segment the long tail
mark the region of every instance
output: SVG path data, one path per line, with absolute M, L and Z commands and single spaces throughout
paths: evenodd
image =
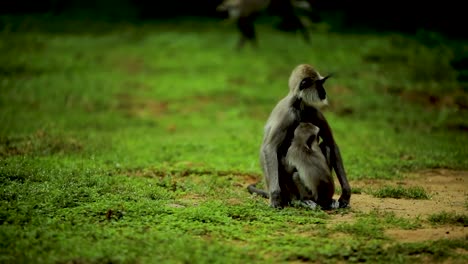
M 249 192 L 249 193 L 254 194 L 254 193 L 259 195 L 265 198 L 269 198 L 269 196 L 268 192 L 265 191 L 260 189 L 256 188 L 256 183 L 254 184 L 250 184 L 247 188 Z

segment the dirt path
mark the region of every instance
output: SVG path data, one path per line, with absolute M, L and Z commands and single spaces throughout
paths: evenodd
M 425 221 L 430 215 L 443 212 L 454 212 L 460 214 L 467 214 L 468 194 L 468 171 L 457 171 L 442 169 L 428 170 L 408 174 L 404 179 L 399 181 L 379 180 L 366 180 L 352 181 L 350 186 L 366 189 L 370 188 L 375 189 L 388 185 L 394 186 L 399 185 L 406 187 L 415 186 L 423 187 L 431 197 L 429 200 L 417 200 L 385 198 L 377 198 L 367 194 L 353 194 L 351 202 L 352 209 L 352 213 L 347 215 L 337 215 L 333 216 L 333 221 L 339 222 L 352 220 L 355 213 L 376 210 L 384 212 L 394 212 L 396 216 L 407 218 L 418 218 Z M 385 231 L 387 235 L 399 241 L 411 242 L 442 239 L 443 238 L 468 238 L 468 227 L 458 226 L 438 226 L 424 225 L 423 228 L 414 230 L 405 230 L 393 229 Z

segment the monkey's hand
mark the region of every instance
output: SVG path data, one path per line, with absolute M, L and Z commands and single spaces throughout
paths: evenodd
M 281 209 L 283 207 L 282 203 L 281 194 L 280 196 L 280 191 L 275 191 L 271 193 L 270 194 L 270 206 L 277 209 Z
M 348 184 L 347 186 L 343 187 L 342 188 L 342 193 L 338 201 L 340 206 L 338 207 L 341 208 L 345 208 L 349 207 L 351 194 L 351 189 Z
M 333 198 L 330 206 L 330 209 L 336 209 L 340 208 L 340 203 L 334 199 Z
M 309 200 L 305 200 L 301 201 L 302 205 L 308 208 L 313 210 L 317 209 L 317 205 L 318 207 L 317 203 L 313 202 L 315 201 Z
M 337 208 L 348 208 L 350 203 L 350 199 L 349 197 L 346 199 L 343 198 L 343 194 L 339 199 L 338 201 L 339 207 Z

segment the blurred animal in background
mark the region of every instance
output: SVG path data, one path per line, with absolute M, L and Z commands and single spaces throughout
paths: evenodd
M 304 10 L 306 11 L 310 9 L 310 5 L 308 1 L 302 0 L 225 0 L 215 9 L 219 12 L 227 12 L 230 19 L 235 21 L 237 28 L 240 33 L 240 38 L 237 44 L 237 49 L 242 49 L 247 42 L 250 42 L 254 47 L 258 46 L 258 42 L 255 27 L 255 22 L 259 15 L 266 12 L 270 13 L 281 18 L 281 21 L 278 26 L 279 29 L 284 31 L 295 32 L 299 31 L 302 35 L 305 41 L 309 44 L 310 40 L 309 34 L 304 24 L 296 13 L 298 9 Z

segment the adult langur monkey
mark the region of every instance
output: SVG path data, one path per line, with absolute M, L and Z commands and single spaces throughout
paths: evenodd
M 237 28 L 240 33 L 240 37 L 239 41 L 237 45 L 237 49 L 241 49 L 248 40 L 255 46 L 257 46 L 257 40 L 255 27 L 254 22 L 259 15 L 267 8 L 270 3 L 270 0 L 225 0 L 217 7 L 217 11 L 228 11 L 230 18 L 236 21 Z
M 286 173 L 292 175 L 292 181 L 296 189 L 289 188 L 291 200 L 298 201 L 301 205 L 315 210 L 318 204 L 321 209 L 336 209 L 339 205 L 333 198 L 334 190 L 334 182 L 331 173 L 331 168 L 330 159 L 325 157 L 319 145 L 319 128 L 311 123 L 300 123 L 294 131 L 294 135 L 290 146 L 285 157 L 281 159 L 280 166 L 284 166 Z M 268 193 L 262 190 L 258 190 L 253 186 L 249 186 L 248 191 L 259 194 L 266 198 L 269 197 Z
M 300 123 L 295 130 L 292 142 L 287 152 L 284 164 L 286 172 L 292 174 L 292 178 L 298 191 L 296 199 L 309 208 L 314 209 L 318 205 L 323 209 L 333 209 L 339 206 L 333 198 L 334 192 L 334 182 L 331 173 L 330 165 L 319 147 L 319 133 L 320 129 L 316 126 L 310 123 Z
M 276 9 L 275 13 L 282 18 L 281 28 L 291 31 L 300 31 L 307 43 L 311 40 L 305 26 L 295 12 L 296 7 L 297 8 L 309 10 L 310 6 L 306 1 L 293 0 L 225 0 L 215 8 L 219 12 L 223 12 L 227 11 L 230 19 L 234 20 L 240 33 L 240 38 L 237 45 L 237 49 L 241 50 L 248 41 L 255 47 L 258 45 L 255 27 L 255 21 L 261 14 L 269 9 Z
M 292 141 L 296 127 L 302 122 L 311 123 L 320 128 L 319 136 L 322 140 L 320 147 L 326 158 L 329 157 L 329 161 L 336 174 L 341 186 L 342 192 L 338 202 L 340 208 L 348 207 L 350 201 L 351 189 L 347 179 L 342 159 L 339 148 L 335 141 L 330 127 L 325 117 L 320 109 L 328 103 L 325 90 L 323 84 L 329 76 L 323 78 L 311 65 L 305 64 L 299 64 L 292 72 L 289 79 L 289 91 L 288 95 L 278 102 L 272 111 L 268 119 L 264 129 L 264 136 L 260 152 L 260 161 L 263 171 L 268 192 L 256 189 L 254 185 L 249 186 L 248 190 L 259 194 L 270 199 L 270 207 L 279 208 L 288 205 L 298 192 L 291 174 L 287 172 L 282 162 Z

